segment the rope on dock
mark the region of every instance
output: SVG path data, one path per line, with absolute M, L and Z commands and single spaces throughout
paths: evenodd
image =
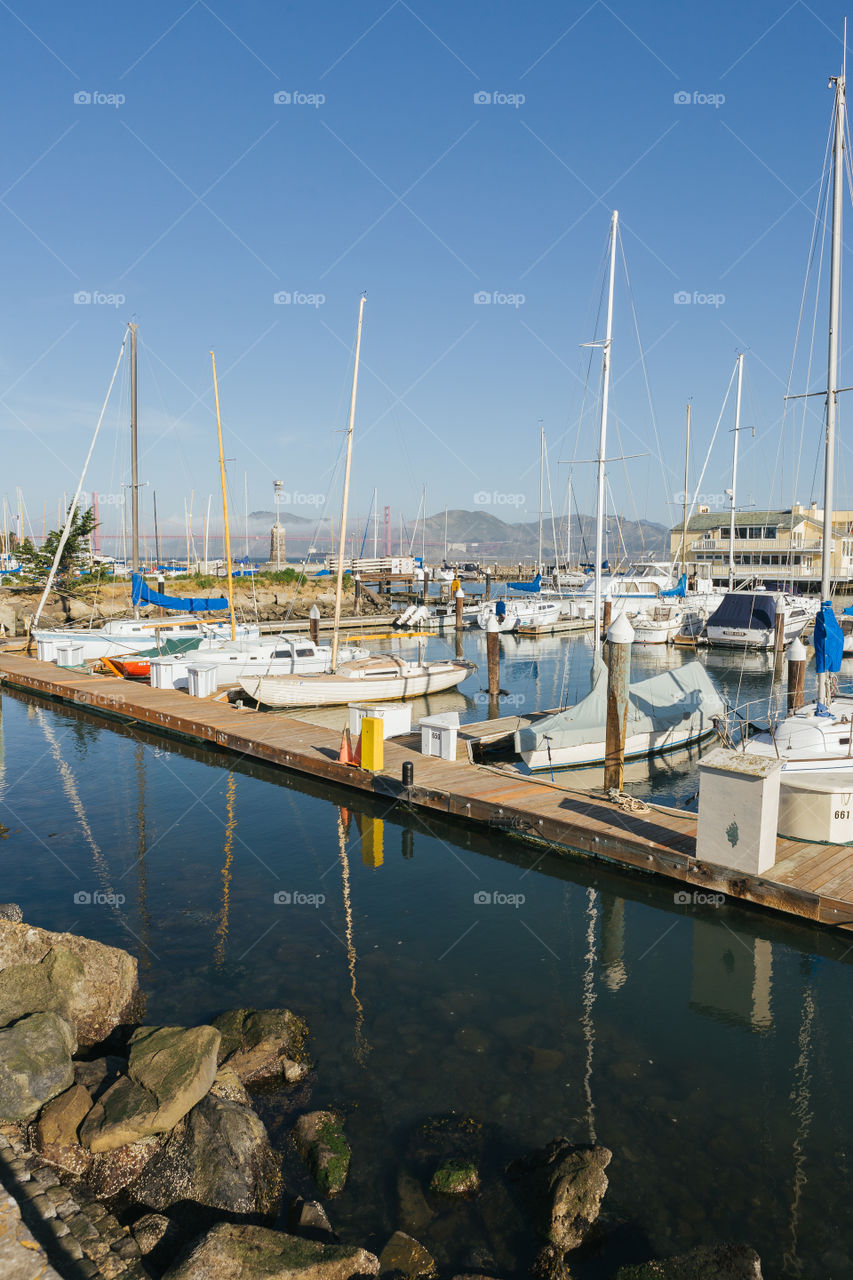
M 610 788 L 607 793 L 607 798 L 628 812 L 645 813 L 651 812 L 651 807 L 641 800 L 629 794 L 619 791 L 614 788 Z

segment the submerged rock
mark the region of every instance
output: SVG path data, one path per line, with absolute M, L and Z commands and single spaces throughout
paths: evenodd
M 715 1246 L 702 1246 L 682 1255 L 633 1266 L 621 1267 L 617 1273 L 617 1280 L 763 1280 L 759 1255 L 747 1245 L 724 1244 Z
M 74 1083 L 71 1056 L 77 1046 L 73 1026 L 53 1012 L 40 1012 L 22 1018 L 12 1026 L 0 1031 L 0 1120 L 20 1122 L 28 1120 L 35 1116 L 44 1104 L 65 1091 Z
M 304 1021 L 288 1010 L 257 1010 L 237 1009 L 219 1016 L 212 1023 L 222 1034 L 219 1062 L 230 1067 L 246 1087 L 255 1088 L 281 1083 L 294 1084 L 305 1078 L 311 1068 L 306 1046 L 308 1031 Z
M 103 1095 L 93 1108 L 81 1129 L 81 1142 L 95 1152 L 110 1150 L 152 1135 L 170 1131 L 208 1092 L 216 1076 L 216 1060 L 220 1039 L 218 1031 L 208 1025 L 189 1029 L 174 1027 L 141 1027 L 131 1037 L 127 1076 L 121 1076 Z
M 351 1155 L 350 1147 L 345 1139 L 342 1118 L 332 1111 L 317 1111 L 301 1116 L 294 1127 L 293 1134 L 297 1149 L 318 1187 L 322 1196 L 330 1198 L 342 1190 L 346 1181 Z
M 478 1169 L 473 1162 L 457 1159 L 451 1159 L 442 1163 L 433 1174 L 430 1184 L 430 1190 L 433 1194 L 447 1196 L 463 1196 L 472 1194 L 479 1189 L 480 1181 Z
M 280 1201 L 282 1183 L 280 1161 L 271 1147 L 264 1124 L 252 1109 L 239 1103 L 208 1095 L 180 1122 L 131 1187 L 130 1194 L 136 1203 L 157 1211 L 166 1211 L 184 1202 L 236 1214 L 270 1217 L 276 1213 Z
M 561 1253 L 576 1248 L 584 1241 L 597 1217 L 608 1185 L 605 1170 L 613 1155 L 607 1148 L 586 1144 L 574 1144 L 565 1138 L 558 1138 L 546 1147 L 511 1165 L 507 1172 L 509 1176 L 520 1181 L 531 1207 L 536 1229 Z
M 401 1231 L 397 1231 L 391 1237 L 379 1256 L 379 1268 L 381 1273 L 391 1272 L 415 1280 L 429 1280 L 437 1275 L 437 1267 L 434 1259 L 427 1249 L 418 1241 Z
M 50 1011 L 58 1013 L 74 1026 L 79 1046 L 91 1046 L 103 1040 L 117 1027 L 135 1022 L 141 1014 L 142 999 L 139 991 L 137 961 L 129 953 L 77 935 L 56 933 L 0 918 L 0 1026 L 6 1025 L 27 1013 Z
M 322 1244 L 260 1227 L 222 1223 L 214 1227 L 167 1272 L 163 1280 L 247 1280 L 348 1280 L 352 1277 L 377 1275 L 379 1271 L 379 1259 L 363 1249 L 353 1246 Z
M 325 1243 L 339 1243 L 338 1238 L 333 1230 L 323 1205 L 318 1201 L 309 1201 L 299 1197 L 290 1204 L 288 1211 L 288 1231 L 295 1235 Z

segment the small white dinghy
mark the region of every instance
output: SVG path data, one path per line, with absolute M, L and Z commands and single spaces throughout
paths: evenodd
M 680 631 L 684 622 L 684 609 L 675 605 L 658 605 L 648 612 L 644 612 L 632 621 L 635 644 L 665 644 L 671 642 Z
M 263 706 L 281 708 L 345 705 L 355 702 L 370 702 L 412 698 L 433 694 L 456 686 L 478 669 L 475 665 L 463 660 L 408 661 L 398 655 L 379 654 L 340 664 L 334 674 L 275 676 L 256 676 L 241 678 L 239 684 L 243 691 Z

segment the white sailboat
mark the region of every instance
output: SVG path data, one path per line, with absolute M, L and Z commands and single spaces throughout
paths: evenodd
M 834 646 L 831 633 L 837 625 L 830 602 L 834 499 L 835 444 L 839 383 L 839 334 L 841 291 L 842 219 L 845 182 L 844 143 L 847 127 L 846 100 L 846 25 L 842 74 L 830 80 L 835 91 L 832 154 L 832 203 L 826 420 L 823 531 L 821 554 L 821 611 L 816 621 L 816 649 L 825 653 L 818 665 L 817 699 L 788 715 L 767 732 L 753 736 L 744 748 L 748 753 L 782 759 L 779 829 L 785 834 L 813 840 L 853 841 L 853 695 L 836 695 L 834 673 L 840 666 L 843 644 L 839 628 Z M 825 631 L 830 633 L 829 643 L 822 639 Z
M 473 664 L 460 660 L 410 662 L 392 654 L 378 654 L 342 662 L 339 641 L 344 557 L 355 410 L 364 307 L 366 298 L 362 296 L 359 306 L 351 397 L 348 426 L 339 544 L 342 552 L 338 557 L 333 637 L 329 671 L 312 675 L 253 675 L 239 678 L 239 687 L 259 704 L 273 708 L 342 705 L 367 699 L 373 701 L 413 698 L 455 687 L 476 669 Z

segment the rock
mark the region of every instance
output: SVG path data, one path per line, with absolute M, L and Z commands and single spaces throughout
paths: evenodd
M 175 1222 L 164 1214 L 148 1213 L 132 1224 L 131 1231 L 143 1258 L 147 1259 L 153 1264 L 168 1264 L 176 1255 L 176 1247 L 180 1238 L 180 1230 Z
M 435 1261 L 429 1251 L 415 1239 L 401 1231 L 397 1231 L 391 1237 L 379 1256 L 380 1273 L 391 1272 L 417 1280 L 421 1278 L 433 1277 L 437 1275 L 437 1269 Z
M 137 961 L 125 951 L 74 935 L 56 933 L 0 918 L 0 1026 L 5 1025 L 25 1013 L 45 1011 L 57 1012 L 74 1026 L 79 1046 L 89 1046 L 101 1042 L 118 1026 L 133 1024 L 141 1016 L 142 998 L 139 991 Z
M 302 1115 L 296 1123 L 293 1133 L 297 1149 L 318 1187 L 323 1197 L 330 1197 L 340 1192 L 345 1184 L 350 1163 L 351 1151 L 344 1135 L 342 1119 L 332 1111 L 318 1111 Z
M 102 1094 L 123 1074 L 127 1071 L 127 1060 L 116 1056 L 109 1055 L 86 1061 L 74 1061 L 74 1080 L 86 1089 L 93 1101 L 98 1101 Z
M 0 904 L 0 920 L 18 923 L 23 920 L 21 908 L 16 904 L 10 903 Z
M 405 1170 L 401 1170 L 397 1176 L 398 1219 L 404 1228 L 410 1231 L 420 1232 L 427 1228 L 435 1214 L 427 1201 L 419 1181 Z
M 213 1020 L 213 1024 L 222 1034 L 219 1062 L 232 1068 L 244 1085 L 253 1088 L 284 1082 L 293 1085 L 305 1078 L 310 1068 L 310 1060 L 306 1052 L 307 1026 L 301 1018 L 287 1010 L 253 1010 L 239 1009 L 228 1012 Z
M 702 1246 L 682 1255 L 663 1260 L 650 1262 L 636 1266 L 621 1267 L 617 1273 L 617 1280 L 763 1280 L 759 1255 L 748 1246 L 725 1244 L 716 1246 Z
M 529 1200 L 537 1230 L 560 1252 L 571 1250 L 582 1243 L 596 1219 L 608 1184 L 605 1170 L 613 1155 L 607 1148 L 586 1144 L 574 1144 L 565 1138 L 558 1138 L 546 1147 L 511 1165 L 507 1172 L 509 1176 L 522 1181 Z
M 40 1012 L 22 1018 L 12 1026 L 0 1031 L 0 1120 L 23 1121 L 34 1117 L 44 1104 L 69 1088 L 74 1082 L 71 1056 L 77 1046 L 73 1027 L 55 1012 Z
M 258 1280 L 348 1280 L 352 1277 L 378 1275 L 380 1262 L 375 1256 L 356 1246 L 322 1244 L 261 1227 L 221 1223 L 214 1227 L 165 1274 L 164 1280 Z
M 271 1147 L 265 1127 L 253 1110 L 239 1103 L 208 1095 L 178 1124 L 161 1149 L 147 1164 L 129 1192 L 136 1203 L 160 1212 L 189 1201 L 195 1205 L 237 1214 L 270 1217 L 276 1213 L 280 1200 L 282 1183 L 280 1161 Z
M 472 1162 L 458 1159 L 452 1159 L 444 1162 L 437 1168 L 431 1179 L 430 1190 L 433 1194 L 448 1196 L 469 1195 L 479 1190 L 480 1180 L 477 1168 Z
M 320 1201 L 307 1201 L 300 1196 L 289 1205 L 287 1226 L 290 1233 L 301 1237 L 326 1243 L 338 1243 L 338 1238 L 332 1228 L 328 1217 Z
M 43 1109 L 37 1123 L 30 1129 L 30 1145 L 48 1161 L 72 1173 L 83 1174 L 87 1172 L 92 1162 L 91 1153 L 81 1146 L 78 1139 L 79 1127 L 92 1106 L 92 1100 L 86 1089 L 77 1083 L 47 1104 Z
M 251 1100 L 247 1090 L 231 1067 L 225 1066 L 219 1068 L 209 1092 L 214 1096 L 230 1101 L 239 1102 L 247 1106 L 251 1106 Z
M 208 1092 L 216 1076 L 216 1060 L 220 1039 L 218 1031 L 208 1025 L 188 1029 L 173 1027 L 141 1027 L 131 1037 L 127 1076 L 121 1076 L 103 1095 L 93 1108 L 81 1129 L 81 1142 L 95 1152 L 111 1150 L 149 1136 L 170 1131 Z
M 91 1166 L 85 1177 L 86 1184 L 95 1196 L 100 1199 L 109 1200 L 123 1192 L 137 1179 L 145 1167 L 164 1146 L 164 1139 L 160 1135 L 144 1138 L 134 1143 L 91 1155 Z

